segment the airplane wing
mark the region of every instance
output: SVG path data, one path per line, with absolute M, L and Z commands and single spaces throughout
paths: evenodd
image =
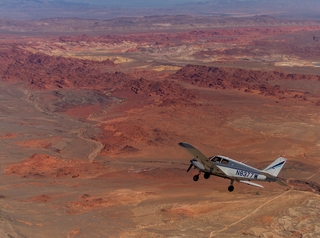
M 254 186 L 262 188 L 264 188 L 262 185 L 248 181 L 243 180 L 239 180 L 239 182 Z
M 180 146 L 183 148 L 191 155 L 197 160 L 205 166 L 209 170 L 215 171 L 218 170 L 218 167 L 212 162 L 201 152 L 190 144 L 189 144 L 185 142 L 180 142 L 179 145 Z

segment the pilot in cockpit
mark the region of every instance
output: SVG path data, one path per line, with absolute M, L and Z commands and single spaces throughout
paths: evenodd
M 212 156 L 210 160 L 214 162 L 220 163 L 221 162 L 221 158 L 217 156 L 213 156 L 213 158 Z

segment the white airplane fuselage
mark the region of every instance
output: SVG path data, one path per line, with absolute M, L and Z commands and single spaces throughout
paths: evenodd
M 207 179 L 212 175 L 228 179 L 230 179 L 230 185 L 228 189 L 231 193 L 234 189 L 233 183 L 235 181 L 258 187 L 263 188 L 262 185 L 251 182 L 251 180 L 256 181 L 256 180 L 261 181 L 275 182 L 279 173 L 283 167 L 286 161 L 286 159 L 282 157 L 279 157 L 264 169 L 260 170 L 238 161 L 231 159 L 227 157 L 218 155 L 214 156 L 208 158 L 201 152 L 190 144 L 186 142 L 180 142 L 179 145 L 183 148 L 190 154 L 195 158 L 190 160 L 190 165 L 187 172 L 193 167 L 200 171 L 198 174 L 193 176 L 193 181 L 198 181 L 200 173 L 203 172 L 204 174 L 204 178 Z
M 261 171 L 257 169 L 237 161 L 231 159 L 227 157 L 218 155 L 219 156 L 214 156 L 210 158 L 218 157 L 224 159 L 229 162 L 227 163 L 229 164 L 222 164 L 218 162 L 210 161 L 215 164 L 218 169 L 217 170 L 213 169 L 212 172 L 210 168 L 206 168 L 203 164 L 195 159 L 190 160 L 190 161 L 194 166 L 194 167 L 200 171 L 205 173 L 209 173 L 215 176 L 223 177 L 228 178 L 232 178 L 237 181 L 242 180 L 249 180 L 247 181 L 253 180 L 268 181 L 272 182 L 276 180 L 276 178 L 272 179 L 273 178 L 269 178 L 263 174 L 261 174 Z M 228 174 L 228 176 L 225 175 Z

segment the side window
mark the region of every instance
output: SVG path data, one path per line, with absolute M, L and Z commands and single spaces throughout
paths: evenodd
M 220 163 L 221 159 L 220 157 L 215 157 L 213 161 L 216 162 Z
M 224 159 L 223 159 L 221 163 L 224 164 L 228 164 L 230 162 L 228 160 Z

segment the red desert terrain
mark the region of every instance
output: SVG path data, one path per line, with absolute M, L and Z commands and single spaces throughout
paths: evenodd
M 1 216 L 0 237 L 228 237 L 319 237 L 320 207 L 320 114 L 320 26 L 319 21 L 291 21 L 264 16 L 244 17 L 236 21 L 232 18 L 217 18 L 199 21 L 183 16 L 169 17 L 173 23 L 169 26 L 162 17 L 134 19 L 136 26 L 124 29 L 121 20 L 108 21 L 90 28 L 91 20 L 82 20 L 83 32 L 69 18 L 62 24 L 53 19 L 21 22 L 15 24 L 3 23 L 0 45 L 0 112 L 0 136 L 2 165 L 0 198 Z M 177 145 L 181 141 L 189 142 L 208 156 L 216 154 L 224 155 L 261 169 L 281 155 L 288 159 L 277 183 L 262 183 L 263 189 L 236 183 L 234 192 L 228 192 L 229 181 L 216 177 L 191 181 L 195 170 L 186 173 L 191 157 Z M 64 30 L 69 25 L 70 33 Z

